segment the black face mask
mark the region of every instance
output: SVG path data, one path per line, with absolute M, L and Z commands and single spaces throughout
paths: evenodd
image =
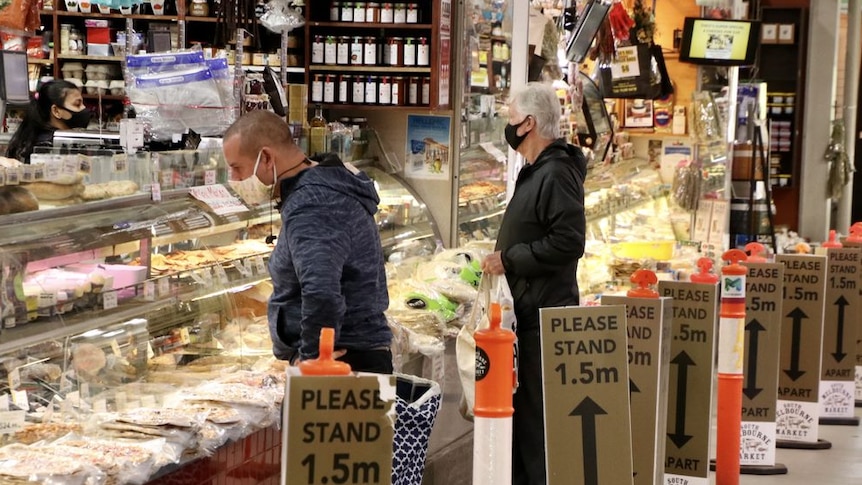
M 79 128 L 86 129 L 90 123 L 91 113 L 89 109 L 85 108 L 78 112 L 72 111 L 66 108 L 61 108 L 72 114 L 72 117 L 63 121 L 70 129 Z
M 524 118 L 524 120 L 516 125 L 508 124 L 506 125 L 504 130 L 505 138 L 507 142 L 512 149 L 517 150 L 517 149 L 530 132 L 528 132 L 522 135 L 517 135 L 517 130 L 526 122 L 529 116 Z

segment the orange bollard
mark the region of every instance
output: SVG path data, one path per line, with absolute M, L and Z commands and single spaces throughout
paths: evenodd
M 722 259 L 731 263 L 722 267 L 720 288 L 721 294 L 718 355 L 717 420 L 716 463 L 716 485 L 738 485 L 740 481 L 740 450 L 741 436 L 744 347 L 745 303 L 745 286 L 747 269 L 738 263 L 746 261 L 745 252 L 733 248 L 722 255 Z
M 749 255 L 746 262 L 755 262 L 760 263 L 767 262 L 766 258 L 761 255 L 766 253 L 766 249 L 761 243 L 753 242 L 749 243 L 745 246 L 745 250 Z
M 352 372 L 350 365 L 344 362 L 337 361 L 333 359 L 335 329 L 329 327 L 325 327 L 321 329 L 319 345 L 319 357 L 316 359 L 312 359 L 300 362 L 297 366 L 303 375 L 310 376 L 333 376 L 348 375 Z
M 658 298 L 659 296 L 658 292 L 649 287 L 651 285 L 655 285 L 658 281 L 657 277 L 653 271 L 646 269 L 638 269 L 630 276 L 630 281 L 638 286 L 634 287 L 627 291 L 627 296 L 631 297 L 646 298 Z
M 711 284 L 713 285 L 718 282 L 718 276 L 711 272 L 713 265 L 712 259 L 706 257 L 698 258 L 697 264 L 699 272 L 691 275 L 690 279 L 692 283 L 707 284 Z
M 837 239 L 835 230 L 830 230 L 828 240 L 824 242 L 821 246 L 825 248 L 842 248 L 843 246 Z
M 850 232 L 847 238 L 848 242 L 856 243 L 857 244 L 862 243 L 862 222 L 857 222 L 850 226 L 849 232 Z

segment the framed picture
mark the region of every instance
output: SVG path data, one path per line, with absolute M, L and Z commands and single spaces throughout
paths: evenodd
M 761 27 L 761 42 L 765 44 L 772 44 L 777 43 L 778 39 L 778 24 L 770 23 L 764 23 Z
M 781 44 L 793 44 L 795 41 L 795 24 L 778 24 L 778 30 L 777 41 Z
M 653 101 L 642 99 L 625 99 L 624 108 L 624 126 L 631 128 L 653 128 Z

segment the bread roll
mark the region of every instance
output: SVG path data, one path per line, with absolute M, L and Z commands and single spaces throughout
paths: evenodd
M 0 215 L 4 215 L 37 210 L 39 209 L 39 203 L 35 196 L 29 191 L 23 187 L 19 186 L 5 186 L 0 188 Z
M 25 185 L 26 187 L 37 199 L 47 201 L 55 201 L 78 197 L 82 195 L 85 187 L 81 184 L 67 185 L 48 182 L 33 182 Z

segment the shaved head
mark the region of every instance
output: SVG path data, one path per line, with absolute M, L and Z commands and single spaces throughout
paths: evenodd
M 267 146 L 291 151 L 296 148 L 288 125 L 281 117 L 269 111 L 261 110 L 254 110 L 240 117 L 224 134 L 224 140 L 228 140 L 235 136 L 239 136 L 239 150 L 241 154 L 251 157 L 255 157 L 262 147 Z

